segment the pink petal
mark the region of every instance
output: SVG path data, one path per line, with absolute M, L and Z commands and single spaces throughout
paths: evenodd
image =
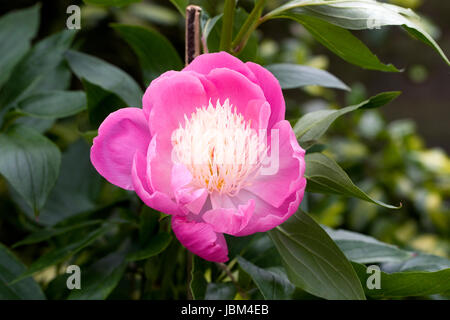
M 284 99 L 280 85 L 278 81 L 271 72 L 259 65 L 251 62 L 247 62 L 246 65 L 253 73 L 257 77 L 257 82 L 262 89 L 264 93 L 265 97 L 270 104 L 271 108 L 271 115 L 268 127 L 270 128 L 276 123 L 284 119 L 285 119 L 285 103 Z
M 213 228 L 209 224 L 195 221 L 189 221 L 184 217 L 173 216 L 172 221 L 172 228 L 178 240 L 190 251 L 204 259 L 215 262 L 226 262 L 228 259 L 228 248 L 223 234 L 214 232 Z
M 278 171 L 271 175 L 265 175 L 261 174 L 254 178 L 250 186 L 244 188 L 260 198 L 274 207 L 278 207 L 285 202 L 286 198 L 299 189 L 302 185 L 305 168 L 305 163 L 304 159 L 305 151 L 299 146 L 294 132 L 288 121 L 284 120 L 277 123 L 271 130 L 278 130 L 279 152 L 279 164 Z M 271 141 L 270 136 L 268 141 Z
M 171 73 L 154 81 L 146 92 L 145 95 L 146 110 L 150 109 L 149 116 L 150 128 L 152 135 L 157 133 L 165 139 L 169 139 L 173 131 L 185 122 L 185 115 L 189 118 L 190 114 L 198 108 L 209 105 L 209 98 L 206 94 L 203 83 L 196 74 L 189 72 L 171 72 Z
M 143 101 L 143 110 L 146 117 L 148 119 L 150 112 L 153 107 L 153 101 L 151 97 L 151 96 L 155 91 L 155 87 L 158 87 L 158 82 L 164 79 L 169 78 L 179 73 L 176 71 L 172 71 L 172 70 L 164 73 L 150 83 L 150 84 L 147 88 L 143 96 L 142 103 Z
M 94 139 L 90 156 L 92 164 L 101 175 L 111 183 L 127 190 L 132 190 L 131 171 L 134 154 L 139 151 L 145 154 L 151 138 L 147 121 L 142 110 L 138 108 L 123 108 L 110 114 L 103 122 L 98 129 L 98 136 Z
M 173 199 L 174 195 L 171 183 L 172 169 L 173 164 L 172 157 L 172 146 L 170 140 L 163 138 L 159 134 L 153 136 L 148 149 L 147 154 L 148 167 L 147 168 L 147 174 L 152 190 L 163 192 Z
M 207 211 L 202 215 L 202 219 L 213 227 L 214 231 L 234 235 L 238 233 L 248 225 L 249 221 L 253 214 L 255 207 L 255 203 L 253 199 L 251 199 L 244 205 L 239 205 L 237 206 L 233 204 L 231 199 L 226 195 L 220 195 L 214 194 L 210 196 L 212 204 L 212 209 Z
M 259 232 L 265 232 L 276 227 L 284 222 L 296 212 L 303 198 L 306 185 L 306 179 L 303 178 L 301 188 L 289 196 L 282 205 L 277 208 L 260 199 L 247 191 L 243 190 L 236 196 L 244 203 L 252 199 L 255 201 L 255 212 L 248 223 L 246 227 L 234 236 L 244 236 Z
M 177 203 L 185 208 L 187 212 L 191 212 L 195 214 L 199 214 L 203 207 L 206 201 L 208 194 L 207 190 L 203 188 L 198 188 L 192 184 L 192 175 L 183 164 L 178 163 L 174 163 L 172 170 L 172 186 L 175 196 Z
M 211 71 L 206 77 L 215 87 L 215 92 L 206 92 L 214 105 L 218 99 L 222 105 L 227 98 L 233 106 L 242 114 L 251 100 L 265 100 L 264 94 L 260 87 L 240 73 L 236 71 L 224 68 L 219 68 Z
M 147 164 L 146 157 L 140 152 L 136 152 L 133 160 L 132 173 L 132 180 L 134 189 L 137 194 L 146 205 L 154 209 L 162 212 L 168 214 L 175 215 L 182 214 L 181 210 L 180 210 L 178 205 L 170 199 L 167 195 L 163 193 L 158 191 L 154 191 L 151 187 L 148 180 L 147 173 Z
M 255 76 L 252 72 L 247 65 L 237 58 L 225 52 L 219 52 L 217 53 L 203 54 L 194 59 L 188 66 L 183 69 L 183 71 L 194 71 L 201 74 L 206 75 L 210 73 L 214 69 L 221 68 L 225 68 L 236 71 L 242 74 L 253 82 L 257 81 Z
M 264 100 L 253 100 L 249 101 L 245 110 L 242 114 L 246 121 L 251 121 L 251 128 L 257 130 L 263 130 L 267 129 L 268 123 L 270 116 L 270 106 L 268 102 Z

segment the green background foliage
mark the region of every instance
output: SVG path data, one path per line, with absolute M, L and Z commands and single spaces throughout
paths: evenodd
M 397 106 L 414 102 L 415 91 L 424 96 L 425 103 L 417 107 L 434 116 L 435 127 L 449 137 L 448 120 L 438 114 L 444 106 L 429 92 L 438 85 L 432 77 L 444 74 L 444 84 L 448 79 L 448 62 L 445 47 L 449 40 L 438 41 L 439 29 L 432 21 L 440 9 L 450 10 L 448 4 L 429 5 L 429 1 L 398 0 L 386 2 L 365 0 L 308 1 L 238 1 L 236 10 L 224 10 L 225 1 L 190 1 L 88 0 L 75 2 L 81 6 L 81 31 L 65 30 L 67 1 L 52 3 L 23 0 L 9 4 L 0 17 L 0 218 L 0 299 L 409 299 L 450 299 L 450 160 L 444 149 L 427 147 L 413 120 L 398 117 L 392 122 Z M 126 106 L 141 107 L 142 93 L 151 81 L 167 70 L 182 70 L 184 58 L 184 9 L 189 2 L 202 6 L 202 37 L 210 53 L 223 48 L 245 61 L 254 61 L 271 69 L 283 88 L 287 104 L 287 114 L 301 146 L 307 150 L 306 163 L 307 192 L 298 212 L 282 225 L 268 232 L 239 238 L 227 236 L 231 260 L 225 264 L 210 263 L 188 253 L 172 235 L 169 216 L 146 207 L 134 193 L 117 188 L 100 177 L 89 162 L 89 149 L 98 126 L 109 113 Z M 80 265 L 82 272 L 82 290 L 68 290 L 66 267 L 73 264 Z M 370 264 L 381 268 L 381 289 L 369 289 L 366 283 Z M 426 142 L 449 149 L 444 140 L 430 138 Z M 406 114 L 413 117 L 415 108 L 410 107 Z M 431 19 L 418 16 L 423 9 Z M 405 46 L 392 46 L 393 39 Z M 383 28 L 371 30 L 375 22 Z

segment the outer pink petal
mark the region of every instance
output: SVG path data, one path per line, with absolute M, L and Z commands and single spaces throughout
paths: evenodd
M 226 262 L 228 259 L 228 248 L 223 234 L 214 232 L 213 228 L 207 223 L 193 221 L 189 221 L 184 217 L 172 217 L 172 228 L 178 240 L 190 251 L 204 259 L 215 262 Z
M 146 153 L 150 140 L 150 135 L 148 123 L 141 108 L 124 108 L 110 114 L 103 122 L 99 128 L 98 135 L 94 140 L 90 156 L 92 164 L 103 177 L 111 183 L 125 189 L 132 190 L 131 171 L 134 154 L 138 151 Z
M 149 119 L 152 136 L 157 133 L 165 139 L 169 139 L 173 131 L 185 122 L 185 115 L 189 118 L 190 114 L 198 108 L 209 105 L 209 98 L 206 93 L 202 82 L 196 74 L 189 72 L 173 72 L 168 75 L 154 81 L 147 91 L 145 100 L 150 109 Z
M 149 86 L 147 88 L 143 96 L 142 102 L 143 104 L 143 110 L 146 117 L 148 119 L 150 112 L 153 107 L 153 100 L 151 96 L 155 91 L 155 86 L 157 89 L 158 85 L 158 81 L 159 82 L 164 79 L 169 78 L 179 73 L 176 71 L 167 71 L 151 82 Z
M 299 145 L 291 126 L 288 121 L 284 120 L 277 123 L 271 130 L 278 130 L 279 152 L 279 164 L 278 171 L 272 175 L 260 175 L 254 178 L 251 185 L 246 187 L 245 189 L 256 195 L 263 200 L 275 207 L 279 207 L 292 193 L 296 191 L 302 186 L 305 168 L 305 160 L 304 162 L 305 151 Z
M 244 236 L 259 232 L 265 232 L 283 223 L 296 212 L 303 198 L 306 185 L 306 179 L 302 178 L 302 185 L 300 189 L 289 196 L 281 206 L 277 208 L 272 206 L 266 202 L 256 197 L 252 194 L 242 189 L 238 196 L 243 203 L 244 203 L 250 199 L 254 199 L 255 203 L 255 213 L 250 220 L 245 228 L 239 232 L 236 236 Z
M 269 123 L 269 129 L 276 123 L 280 121 L 285 119 L 285 112 L 286 108 L 284 99 L 280 85 L 278 81 L 271 72 L 259 65 L 251 62 L 247 62 L 246 65 L 253 73 L 257 77 L 257 82 L 262 89 L 267 100 L 271 106 L 271 115 Z
M 178 205 L 170 199 L 167 195 L 163 193 L 158 191 L 154 191 L 149 184 L 147 174 L 147 164 L 146 157 L 140 152 L 136 152 L 133 162 L 132 171 L 132 180 L 134 189 L 137 194 L 147 206 L 167 214 L 175 215 L 182 214 L 182 213 Z
M 257 81 L 255 76 L 247 65 L 237 58 L 225 52 L 219 52 L 217 53 L 203 54 L 194 59 L 188 66 L 184 68 L 184 71 L 194 71 L 198 73 L 206 75 L 210 73 L 214 69 L 221 68 L 225 68 L 236 71 L 242 74 L 253 82 Z
M 239 72 L 225 68 L 218 68 L 211 71 L 206 77 L 215 87 L 215 92 L 207 92 L 209 99 L 210 97 L 214 105 L 218 99 L 222 105 L 228 98 L 230 102 L 241 114 L 245 110 L 248 104 L 252 100 L 265 100 L 265 96 L 261 88 Z
M 229 197 L 225 195 L 213 195 L 210 196 L 212 205 L 212 209 L 207 211 L 203 214 L 202 219 L 213 227 L 214 231 L 234 235 L 238 233 L 248 225 L 249 221 L 253 214 L 255 207 L 255 203 L 253 199 L 251 199 L 244 205 L 235 205 Z

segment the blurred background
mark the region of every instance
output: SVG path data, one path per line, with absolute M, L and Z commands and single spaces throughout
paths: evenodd
M 392 103 L 376 111 L 356 112 L 335 122 L 317 149 L 321 148 L 344 168 L 354 182 L 373 197 L 388 203 L 403 205 L 402 209 L 395 211 L 384 209 L 363 201 L 333 196 L 309 194 L 301 205 L 321 223 L 334 228 L 343 228 L 371 235 L 382 241 L 446 257 L 450 256 L 450 126 L 450 70 L 433 49 L 411 38 L 400 28 L 391 27 L 373 31 L 353 32 L 385 63 L 391 63 L 404 71 L 400 73 L 386 73 L 361 69 L 342 60 L 315 41 L 300 25 L 287 21 L 277 20 L 264 23 L 257 32 L 259 46 L 256 61 L 262 65 L 283 62 L 302 64 L 328 70 L 352 88 L 351 93 L 315 87 L 285 91 L 289 119 L 295 119 L 307 112 L 330 108 L 337 108 L 356 103 L 383 91 L 403 91 L 402 95 Z M 119 67 L 143 84 L 138 60 L 130 48 L 109 25 L 115 22 L 147 26 L 156 29 L 169 39 L 183 58 L 184 54 L 184 23 L 179 13 L 168 0 L 145 0 L 123 8 L 107 8 L 88 5 L 76 0 L 42 0 L 42 22 L 37 40 L 65 28 L 68 5 L 79 4 L 82 9 L 81 29 L 74 43 L 76 49 L 101 58 Z M 450 56 L 450 1 L 434 0 L 389 0 L 395 4 L 412 8 L 423 17 L 423 22 L 429 33 L 435 38 L 446 54 Z M 22 234 L 16 233 L 9 223 L 7 212 L 21 211 L 13 204 L 4 187 L 0 205 L 0 242 L 11 244 L 22 239 Z M 28 7 L 37 2 L 32 0 L 0 0 L 0 15 L 15 9 Z M 69 130 L 75 121 L 63 122 L 68 131 L 55 126 L 49 129 L 48 135 L 58 141 L 58 135 L 67 135 L 64 139 L 73 141 L 80 136 Z M 223 1 L 199 0 L 189 2 L 200 4 L 211 18 L 222 11 Z M 240 4 L 249 11 L 252 7 L 253 0 L 241 0 Z M 285 1 L 269 0 L 267 8 L 275 7 Z M 73 77 L 72 89 L 82 89 L 81 83 Z

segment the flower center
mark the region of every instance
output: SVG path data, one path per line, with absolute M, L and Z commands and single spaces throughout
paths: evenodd
M 206 107 L 197 108 L 192 114 L 189 120 L 185 114 L 185 123 L 172 132 L 172 144 L 176 161 L 183 163 L 193 176 L 193 182 L 196 186 L 205 188 L 210 192 L 218 192 L 222 194 L 234 195 L 243 187 L 249 184 L 250 178 L 256 174 L 266 153 L 266 146 L 262 137 L 255 130 L 250 127 L 250 121 L 246 122 L 242 115 L 236 111 L 227 99 L 222 106 L 218 101 L 215 108 L 211 103 Z

